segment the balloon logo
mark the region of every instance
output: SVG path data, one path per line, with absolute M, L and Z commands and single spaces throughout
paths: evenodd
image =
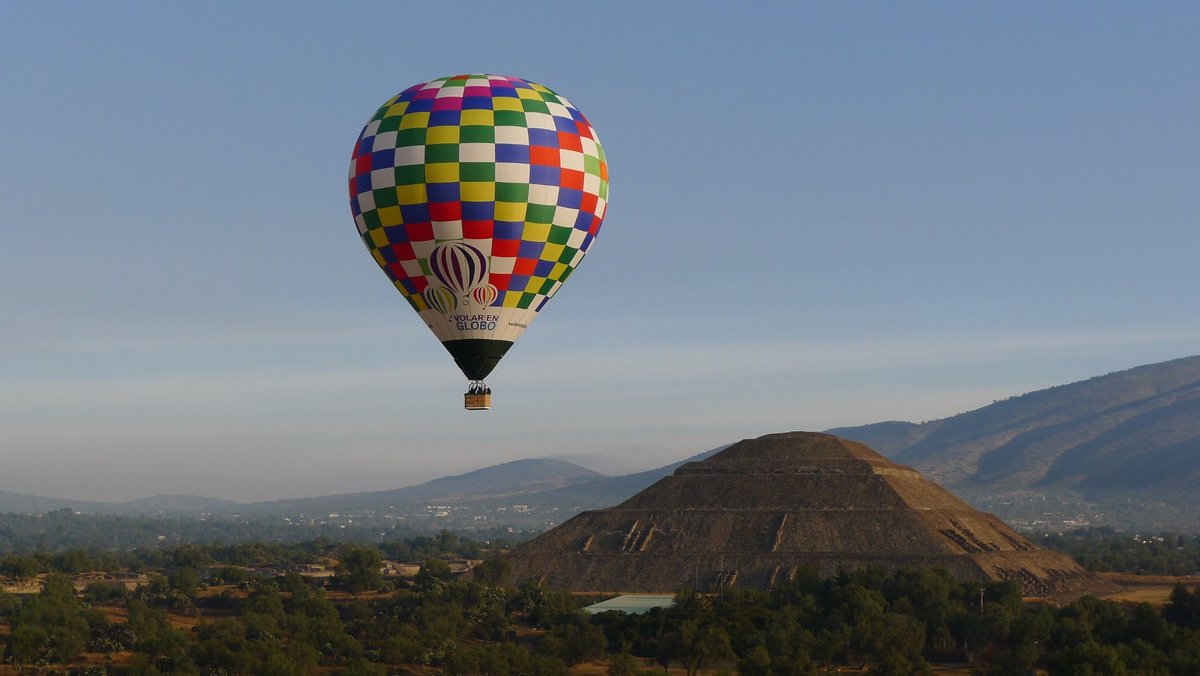
M 471 296 L 476 303 L 484 307 L 490 307 L 497 297 L 499 293 L 494 285 L 488 284 L 489 285 L 479 287 L 473 290 Z
M 591 123 L 572 103 L 545 86 L 514 77 L 473 74 L 441 78 L 412 86 L 383 103 L 360 132 L 352 153 L 348 184 L 351 209 L 359 234 L 374 260 L 447 350 L 469 380 L 480 381 L 486 377 L 578 266 L 599 233 L 607 207 L 609 187 L 606 154 Z
M 483 253 L 477 248 L 461 241 L 437 243 L 428 261 L 433 275 L 447 287 L 463 297 L 486 280 L 487 260 Z
M 457 308 L 457 299 L 453 291 L 443 287 L 430 286 L 426 288 L 423 296 L 428 306 L 446 316 Z

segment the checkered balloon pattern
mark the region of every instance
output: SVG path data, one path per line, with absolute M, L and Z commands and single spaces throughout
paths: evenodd
M 466 304 L 480 308 L 514 308 L 535 314 L 553 296 L 582 259 L 600 230 L 608 199 L 608 171 L 603 148 L 586 117 L 568 101 L 544 86 L 516 78 L 493 75 L 458 75 L 415 85 L 385 102 L 364 127 L 355 145 L 349 173 L 349 201 L 358 230 L 371 255 L 415 310 L 447 314 Z

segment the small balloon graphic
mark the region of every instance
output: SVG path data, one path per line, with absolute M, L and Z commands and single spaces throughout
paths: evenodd
M 479 249 L 461 241 L 452 241 L 436 244 L 429 259 L 430 268 L 435 277 L 447 287 L 461 296 L 466 296 L 468 292 L 486 280 L 487 270 L 487 259 Z
M 475 288 L 471 294 L 472 299 L 477 303 L 485 307 L 491 306 L 498 296 L 499 292 L 494 285 L 490 284 Z
M 427 304 L 432 308 L 445 315 L 455 310 L 457 306 L 457 298 L 453 291 L 443 287 L 431 286 L 425 290 L 423 296 Z

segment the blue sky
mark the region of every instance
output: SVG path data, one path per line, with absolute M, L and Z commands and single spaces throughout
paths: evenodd
M 0 345 L 0 490 L 94 499 L 126 499 L 167 492 L 253 500 L 395 487 L 521 457 L 576 456 L 607 472 L 651 467 L 740 438 L 785 430 L 943 417 L 1026 391 L 1200 351 L 1200 86 L 1200 7 L 1193 3 L 875 3 L 195 3 L 44 3 L 0 3 Z M 490 379 L 498 404 L 488 415 L 461 411 L 462 375 L 369 258 L 350 219 L 344 184 L 353 139 L 381 101 L 411 84 L 460 72 L 493 72 L 531 79 L 561 92 L 589 116 L 604 143 L 612 172 L 611 204 L 601 236 L 581 267 Z

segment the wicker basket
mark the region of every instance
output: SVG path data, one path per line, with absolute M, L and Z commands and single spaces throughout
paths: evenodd
M 466 393 L 464 396 L 464 408 L 468 410 L 491 410 L 491 394 L 478 394 Z

